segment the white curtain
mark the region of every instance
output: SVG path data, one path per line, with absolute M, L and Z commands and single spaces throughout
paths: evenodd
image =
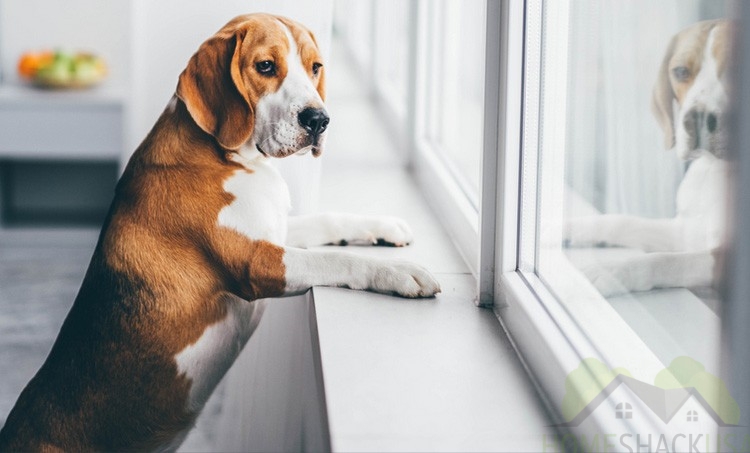
M 569 66 L 568 137 L 566 160 L 566 179 L 569 185 L 601 212 L 624 213 L 653 217 L 673 216 L 676 191 L 686 164 L 663 147 L 663 135 L 651 111 L 651 94 L 664 53 L 673 35 L 690 24 L 703 19 L 719 17 L 726 11 L 726 2 L 713 0 L 571 0 Z

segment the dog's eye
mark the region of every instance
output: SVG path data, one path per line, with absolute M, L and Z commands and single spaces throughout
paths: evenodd
M 691 75 L 690 71 L 687 67 L 683 66 L 679 66 L 672 69 L 672 73 L 674 77 L 677 81 L 684 82 L 689 79 Z
M 276 67 L 273 61 L 266 60 L 256 63 L 255 67 L 258 72 L 264 75 L 274 75 Z
M 312 68 L 313 74 L 317 76 L 319 73 L 320 69 L 323 65 L 320 63 L 316 63 L 313 63 Z

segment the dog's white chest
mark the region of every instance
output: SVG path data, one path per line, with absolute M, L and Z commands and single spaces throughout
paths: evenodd
M 232 229 L 254 240 L 265 240 L 279 244 L 284 244 L 287 228 L 287 216 L 290 209 L 290 199 L 287 186 L 277 170 L 263 158 L 242 162 L 246 169 L 239 169 L 224 182 L 224 190 L 234 196 L 234 200 L 219 212 L 217 222 L 219 226 Z M 175 358 L 179 372 L 192 380 L 188 407 L 192 410 L 198 410 L 204 405 L 214 388 L 234 361 L 258 324 L 262 311 L 263 301 L 248 302 L 227 294 L 222 302 L 227 305 L 228 313 L 225 319 L 205 328 L 198 340 L 178 353 Z
M 245 164 L 248 170 L 238 170 L 224 182 L 224 190 L 235 197 L 233 201 L 219 212 L 218 221 L 219 226 L 233 229 L 254 240 L 265 240 L 278 244 L 283 244 L 286 238 L 287 226 L 287 217 L 291 207 L 288 187 L 276 168 L 264 159 L 257 159 Z
M 223 320 L 205 328 L 200 338 L 194 343 L 186 347 L 175 356 L 179 374 L 184 374 L 191 382 L 188 406 L 190 410 L 197 411 L 201 409 L 208 399 L 216 386 L 237 357 L 260 321 L 265 302 L 261 300 L 249 302 L 227 294 L 220 303 L 226 304 L 228 311 L 227 315 Z
M 679 188 L 677 196 L 677 205 L 678 217 L 684 224 L 684 238 L 686 249 L 691 250 L 710 250 L 720 245 L 724 239 L 727 210 L 726 184 L 729 177 L 728 166 L 726 161 L 707 154 L 692 162 Z

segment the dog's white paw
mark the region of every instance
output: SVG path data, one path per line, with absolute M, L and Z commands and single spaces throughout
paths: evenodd
M 646 291 L 654 288 L 653 282 L 647 268 L 627 262 L 609 263 L 598 263 L 587 266 L 581 269 L 581 270 L 587 278 L 602 296 L 609 297 L 620 295 L 636 291 Z
M 602 241 L 599 237 L 601 226 L 598 224 L 596 216 L 589 216 L 585 217 L 577 217 L 564 219 L 562 229 L 562 237 L 564 245 L 568 247 L 588 247 L 600 245 Z
M 400 218 L 387 216 L 358 216 L 353 219 L 350 225 L 350 234 L 342 233 L 342 236 L 350 238 L 341 240 L 337 243 L 341 245 L 346 245 L 350 243 L 357 244 L 389 246 L 402 247 L 410 244 L 413 240 L 413 234 L 407 222 Z
M 420 266 L 411 263 L 403 262 L 388 262 L 376 270 L 373 274 L 371 284 L 371 288 L 376 291 L 386 293 L 394 293 L 401 296 L 409 298 L 432 297 L 441 291 L 439 282 L 432 276 L 430 272 Z
M 400 247 L 408 245 L 413 242 L 413 234 L 411 228 L 405 220 L 395 217 L 378 217 L 375 220 L 371 233 L 373 239 L 373 244 Z

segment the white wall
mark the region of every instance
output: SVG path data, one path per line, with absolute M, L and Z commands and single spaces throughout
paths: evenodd
M 55 1 L 44 0 L 0 0 L 0 67 L 5 81 L 18 81 L 16 70 L 18 58 L 24 52 L 30 50 L 47 49 L 90 50 L 104 57 L 108 64 L 111 73 L 106 83 L 114 85 L 123 85 L 127 83 L 130 49 L 129 31 L 130 25 L 130 4 L 126 1 L 76 0 Z
M 326 58 L 330 47 L 332 20 L 333 0 L 314 1 L 290 0 L 224 0 L 220 2 L 207 2 L 203 0 L 131 0 L 133 5 L 133 22 L 132 27 L 133 47 L 131 75 L 132 81 L 131 123 L 128 128 L 130 140 L 125 149 L 132 152 L 145 136 L 163 110 L 175 90 L 178 78 L 189 59 L 202 43 L 232 18 L 238 15 L 254 12 L 266 12 L 283 15 L 299 21 L 308 26 L 316 36 Z M 299 158 L 295 157 L 278 162 L 281 172 L 290 183 L 293 209 L 298 213 L 314 211 L 317 204 L 320 167 L 320 160 L 313 160 L 310 155 Z

